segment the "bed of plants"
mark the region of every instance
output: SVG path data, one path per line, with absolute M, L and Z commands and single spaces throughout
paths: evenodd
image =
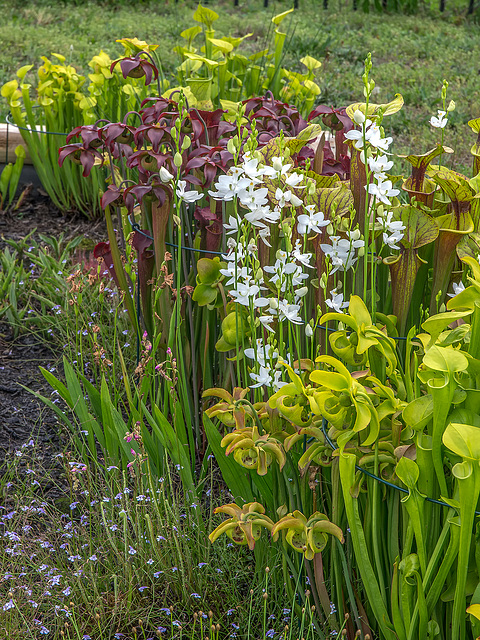
M 455 95 L 445 80 L 429 121 L 434 141 L 408 154 L 395 154 L 394 125 L 405 105 L 400 92 L 379 104 L 370 53 L 355 87 L 359 100 L 339 107 L 288 100 L 288 85 L 274 87 L 279 60 L 272 65 L 271 88 L 263 95 L 217 97 L 211 93 L 198 98 L 183 76 L 178 89 L 165 95 L 155 57 L 145 44 L 125 40 L 126 55 L 105 65 L 113 79 L 117 68 L 138 104 L 111 104 L 126 111 L 75 123 L 58 153 L 58 165 L 94 194 L 106 221 L 106 236 L 89 255 L 78 255 L 79 240 L 47 239 L 10 241 L 2 256 L 0 316 L 19 333 L 30 329 L 64 351 L 61 373 L 47 367 L 40 370 L 53 391 L 49 397 L 34 391 L 69 436 L 69 449 L 58 456 L 65 471 L 55 479 L 66 495 L 52 503 L 44 494 L 45 476 L 35 442 L 25 442 L 7 461 L 0 480 L 3 539 L 0 625 L 5 637 L 106 638 L 348 638 L 474 640 L 480 633 L 480 561 L 478 539 L 480 465 L 480 117 L 465 124 L 471 147 L 469 172 L 453 171 L 450 128 L 456 112 Z M 12 108 L 29 113 L 28 89 L 21 72 L 18 84 L 6 88 Z M 217 61 L 229 56 L 225 43 L 213 37 L 210 10 L 202 10 L 205 45 L 217 47 Z M 9 185 L 17 179 L 19 164 L 8 171 L 1 190 L 5 210 L 14 204 Z M 186 35 L 183 68 L 200 61 L 190 47 L 195 30 Z M 230 77 L 217 68 L 206 84 L 227 90 Z M 55 89 L 44 112 L 57 108 Z
M 438 99 L 434 89 L 446 75 L 443 60 L 447 58 L 453 88 L 457 97 L 457 109 L 451 117 L 451 134 L 457 154 L 455 161 L 460 171 L 465 171 L 469 147 L 464 125 L 479 108 L 475 80 L 478 70 L 469 62 L 475 60 L 479 42 L 475 24 L 458 20 L 459 7 L 450 6 L 441 21 L 436 21 L 424 10 L 413 17 L 392 15 L 387 20 L 375 13 L 369 14 L 369 32 L 362 29 L 363 15 L 333 6 L 324 14 L 328 33 L 317 24 L 316 5 L 305 1 L 295 13 L 284 2 L 264 10 L 253 0 L 236 9 L 228 2 L 199 13 L 191 3 L 172 3 L 159 9 L 155 4 L 143 3 L 133 29 L 128 2 L 114 9 L 102 5 L 102 21 L 97 20 L 98 5 L 88 3 L 48 6 L 41 3 L 9 6 L 0 34 L 5 46 L 0 58 L 0 77 L 10 108 L 2 101 L 2 119 L 13 109 L 11 120 L 34 131 L 23 131 L 43 186 L 58 207 L 79 210 L 89 216 L 100 215 L 96 185 L 84 182 L 76 168 L 60 169 L 53 162 L 70 128 L 104 117 L 114 121 L 157 88 L 156 83 L 146 86 L 136 78 L 125 78 L 119 66 L 111 70 L 111 63 L 124 52 L 134 56 L 143 45 L 156 60 L 162 92 L 182 84 L 193 102 L 192 90 L 202 100 L 210 96 L 217 107 L 221 99 L 233 101 L 271 89 L 276 97 L 294 103 L 305 116 L 322 93 L 321 102 L 338 107 L 355 100 L 353 86 L 366 50 L 372 50 L 382 63 L 377 70 L 377 97 L 384 99 L 402 85 L 407 105 L 394 125 L 400 150 L 408 154 L 420 143 L 434 141 L 427 124 L 429 107 Z M 52 95 L 58 91 L 57 83 L 62 85 L 52 108 Z M 393 38 L 398 43 L 394 56 L 390 44 Z M 35 134 L 45 130 L 61 135 Z M 23 86 L 22 98 L 18 97 L 19 84 Z M 404 65 L 397 65 L 397 56 L 403 60 Z M 70 28 L 81 23 L 82 30 Z

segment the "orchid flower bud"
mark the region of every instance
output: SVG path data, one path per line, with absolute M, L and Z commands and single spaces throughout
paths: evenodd
M 320 279 L 320 283 L 319 284 L 322 289 L 323 290 L 325 291 L 327 287 L 327 285 L 328 277 L 326 273 L 323 273 Z
M 184 151 L 190 148 L 191 144 L 191 139 L 189 136 L 185 136 L 182 142 L 182 146 L 181 147 L 182 151 Z
M 307 324 L 305 328 L 305 334 L 307 338 L 311 338 L 313 335 L 313 329 L 310 324 Z
M 183 162 L 182 155 L 178 152 L 176 152 L 174 158 L 174 163 L 177 168 L 181 167 Z
M 305 286 L 300 288 L 295 291 L 296 296 L 300 297 L 304 297 L 308 292 L 308 287 Z
M 355 111 L 353 115 L 353 119 L 356 124 L 358 125 L 362 125 L 365 121 L 365 116 L 359 109 L 355 110 Z
M 350 234 L 350 238 L 355 241 L 355 240 L 359 240 L 361 237 L 361 233 L 359 229 L 357 228 Z
M 329 223 L 326 228 L 327 233 L 330 237 L 331 236 L 334 234 L 334 229 L 332 224 L 330 223 Z
M 235 155 L 237 151 L 235 144 L 233 140 L 234 139 L 229 139 L 228 143 L 227 144 L 227 150 L 233 155 Z
M 163 183 L 167 183 L 171 181 L 174 177 L 166 168 L 162 166 L 159 171 L 160 178 Z
M 269 299 L 269 308 L 274 310 L 278 309 L 278 300 L 274 298 L 270 298 L 272 299 Z
M 272 160 L 272 166 L 276 172 L 280 172 L 282 170 L 283 164 L 282 159 L 279 157 L 275 156 Z

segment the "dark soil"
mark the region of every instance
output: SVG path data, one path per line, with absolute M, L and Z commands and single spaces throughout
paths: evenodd
M 66 436 L 52 411 L 25 389 L 21 385 L 50 398 L 52 390 L 41 374 L 39 367 L 58 367 L 59 353 L 55 353 L 33 334 L 23 334 L 15 338 L 8 324 L 0 323 L 0 476 L 6 468 L 5 461 L 25 443 L 32 439 L 38 444 L 36 459 L 45 470 L 52 472 L 53 484 L 47 479 L 42 488 L 55 497 L 59 493 L 58 481 L 61 475 L 60 461 L 55 456 L 65 448 Z M 40 242 L 40 234 L 58 237 L 64 232 L 66 241 L 82 235 L 91 246 L 107 236 L 102 220 L 90 221 L 83 217 L 70 213 L 62 214 L 41 190 L 32 191 L 15 214 L 0 214 L 0 252 L 6 247 L 6 240 L 20 241 L 34 230 L 33 238 Z
M 92 245 L 106 238 L 106 231 L 103 220 L 89 221 L 86 217 L 70 212 L 65 213 L 56 208 L 42 189 L 33 189 L 17 212 L 4 214 L 0 212 L 0 250 L 4 250 L 6 238 L 17 241 L 25 237 L 34 230 L 33 238 L 38 241 L 39 234 L 58 237 L 63 233 L 67 241 L 81 235 Z

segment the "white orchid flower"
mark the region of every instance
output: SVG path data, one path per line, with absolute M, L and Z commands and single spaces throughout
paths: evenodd
M 303 175 L 296 173 L 291 173 L 285 180 L 286 184 L 292 188 L 304 188 L 304 186 L 299 186 L 302 181 L 304 177 Z
M 453 293 L 448 293 L 447 296 L 450 297 L 454 297 L 463 291 L 465 288 L 464 284 L 460 281 L 459 283 L 452 283 Z
M 224 223 L 223 227 L 227 231 L 226 235 L 230 235 L 234 233 L 237 233 L 239 229 L 239 222 L 237 218 L 231 215 L 230 214 L 228 223 Z
M 230 291 L 230 295 L 235 299 L 235 302 L 244 306 L 250 306 L 250 299 L 255 297 L 259 293 L 260 289 L 258 285 L 252 285 L 245 283 L 237 283 L 236 289 Z
M 393 167 L 393 161 L 389 161 L 387 155 L 382 155 L 375 158 L 369 157 L 367 161 L 370 169 L 374 174 L 383 174 L 389 170 Z
M 403 237 L 404 234 L 398 231 L 393 232 L 389 237 L 388 234 L 384 232 L 383 235 L 383 240 L 386 245 L 391 249 L 398 250 L 400 250 L 400 248 L 397 244 Z
M 265 329 L 270 332 L 275 333 L 274 329 L 270 326 L 274 319 L 273 316 L 269 315 L 263 315 L 258 318 L 260 322 Z
M 321 227 L 326 227 L 330 222 L 324 218 L 324 213 L 322 212 L 313 213 L 312 208 L 311 210 L 312 205 L 309 205 L 306 209 L 310 208 L 308 215 L 306 214 L 302 214 L 297 217 L 297 230 L 300 236 L 313 231 L 316 233 L 321 233 Z
M 263 243 L 267 246 L 269 247 L 273 246 L 268 242 L 268 238 L 271 236 L 270 230 L 268 227 L 264 227 L 259 230 L 258 234 Z
M 273 390 L 277 391 L 288 383 L 280 380 L 280 378 L 282 374 L 282 370 L 275 370 L 274 374 L 274 378 L 272 384 Z
M 382 139 L 380 129 L 377 124 L 373 123 L 370 119 L 365 120 L 365 142 L 369 143 L 373 147 L 382 149 L 383 151 L 387 151 L 393 140 L 393 137 L 383 138 Z M 355 149 L 362 150 L 364 145 L 363 134 L 363 130 L 353 130 L 344 134 L 344 137 L 348 140 L 354 141 Z
M 364 241 L 357 239 L 348 239 L 340 238 L 340 236 L 331 236 L 332 245 L 325 244 L 321 244 L 320 247 L 323 252 L 330 257 L 333 267 L 334 267 L 330 273 L 332 274 L 339 270 L 347 271 L 354 265 L 358 258 L 354 255 L 356 249 L 364 246 Z
M 446 125 L 448 121 L 449 120 L 445 117 L 447 112 L 442 110 L 438 110 L 438 117 L 434 116 L 431 117 L 429 123 L 435 128 L 444 128 Z
M 193 203 L 203 197 L 203 194 L 198 192 L 194 190 L 189 191 L 185 191 L 186 185 L 187 187 L 187 182 L 183 180 L 179 180 L 177 184 L 176 193 L 178 198 L 183 201 L 189 203 Z
M 276 188 L 275 197 L 278 202 L 278 206 L 283 209 L 288 203 L 293 205 L 295 207 L 299 207 L 304 203 L 298 197 L 289 190 L 284 192 L 280 188 Z
M 272 382 L 271 369 L 260 365 L 259 375 L 253 372 L 250 373 L 250 377 L 257 383 L 249 385 L 250 388 L 257 388 L 265 385 L 270 386 Z
M 289 170 L 292 166 L 292 164 L 291 163 L 283 165 L 283 161 L 284 162 L 283 158 L 278 156 L 274 156 L 273 158 L 272 156 L 272 166 L 276 173 L 281 175 L 285 175 Z
M 326 305 L 333 310 L 338 313 L 344 313 L 343 310 L 344 308 L 348 307 L 349 303 L 348 302 L 344 302 L 343 297 L 343 293 L 337 293 L 336 288 L 335 290 L 330 291 L 331 299 L 326 299 L 325 302 Z
M 378 184 L 372 183 L 365 187 L 369 194 L 374 196 L 383 203 L 387 205 L 391 205 L 389 198 L 397 196 L 400 192 L 398 189 L 394 189 L 391 180 L 386 180 L 384 181 L 379 181 Z
M 254 189 L 254 185 L 250 185 L 250 187 L 246 189 L 241 189 L 238 193 L 238 197 L 242 205 L 250 209 L 253 209 L 267 204 L 268 188 L 264 188 Z
M 363 149 L 363 130 L 352 130 L 345 133 L 344 136 L 347 140 L 355 141 L 354 145 L 356 149 L 360 150 Z M 371 120 L 367 119 L 365 122 L 365 141 L 370 142 L 372 138 L 373 138 L 379 135 L 378 130 L 378 126 L 374 124 Z
M 298 314 L 298 312 L 300 309 L 300 305 L 291 304 L 286 300 L 280 300 L 278 309 L 279 319 L 281 320 L 286 319 L 295 324 L 302 324 L 303 322 L 301 318 Z
M 230 174 L 220 176 L 214 186 L 217 190 L 216 192 L 211 190 L 208 191 L 209 195 L 216 200 L 228 201 L 232 201 L 235 196 L 243 189 L 246 189 L 251 183 L 251 179 L 244 177 L 240 171 L 233 171 L 239 168 L 232 168 Z
M 292 255 L 298 262 L 304 266 L 309 268 L 313 268 L 313 265 L 309 264 L 312 257 L 312 253 L 305 253 L 305 254 L 301 252 L 301 246 L 300 241 L 297 237 L 295 244 L 293 252 L 292 250 Z

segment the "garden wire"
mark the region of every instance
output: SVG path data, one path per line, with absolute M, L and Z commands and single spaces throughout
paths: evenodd
M 376 481 L 377 481 L 387 486 L 403 493 L 409 494 L 409 491 L 382 478 L 364 469 L 358 465 L 355 465 L 355 469 L 360 472 Z M 326 441 L 333 451 L 336 451 L 338 448 L 328 435 L 326 428 L 328 424 L 327 420 L 323 417 L 322 424 L 322 431 Z M 444 507 L 451 508 L 450 505 L 443 501 L 426 496 L 425 499 L 428 502 L 439 505 Z M 475 515 L 480 516 L 480 512 L 475 510 Z M 309 443 L 313 438 L 308 441 Z

